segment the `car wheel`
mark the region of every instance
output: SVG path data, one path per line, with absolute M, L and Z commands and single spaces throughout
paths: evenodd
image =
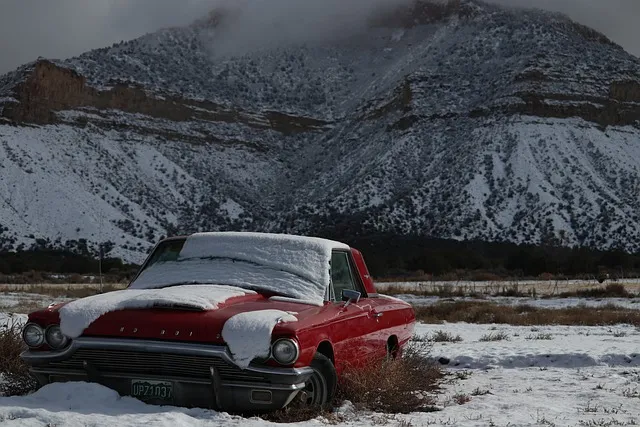
M 386 355 L 386 359 L 389 360 L 394 360 L 398 358 L 400 356 L 401 350 L 397 342 L 397 340 L 393 340 L 391 339 L 387 342 Z
M 325 406 L 331 403 L 335 394 L 337 379 L 335 368 L 330 359 L 320 353 L 316 353 L 310 366 L 314 372 L 305 383 L 304 389 L 298 394 L 300 403 L 304 406 Z

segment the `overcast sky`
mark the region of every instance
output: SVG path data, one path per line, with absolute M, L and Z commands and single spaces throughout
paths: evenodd
M 163 27 L 185 25 L 206 14 L 213 6 L 222 1 L 244 2 L 254 7 L 256 19 L 261 19 L 271 13 L 289 18 L 291 28 L 282 28 L 282 35 L 306 28 L 309 24 L 295 15 L 310 10 L 310 16 L 321 17 L 310 24 L 318 26 L 324 21 L 329 29 L 336 25 L 336 18 L 343 15 L 356 16 L 364 5 L 394 3 L 408 0 L 0 0 L 0 74 L 42 56 L 52 58 L 66 58 L 94 48 L 104 47 L 118 41 L 131 39 Z M 504 4 L 530 7 L 534 6 L 567 13 L 576 20 L 599 30 L 634 54 L 640 56 L 640 0 L 491 0 Z

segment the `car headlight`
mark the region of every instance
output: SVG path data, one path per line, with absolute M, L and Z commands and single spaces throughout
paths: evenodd
M 299 347 L 296 341 L 288 338 L 277 339 L 272 345 L 271 353 L 273 358 L 279 363 L 284 365 L 288 365 L 294 363 L 298 359 L 299 353 Z
M 26 344 L 30 347 L 39 347 L 44 343 L 45 339 L 45 333 L 42 327 L 34 323 L 29 323 L 23 328 L 22 335 L 23 339 Z
M 47 328 L 45 334 L 45 339 L 48 345 L 54 349 L 60 349 L 66 346 L 69 340 L 62 332 L 59 325 L 52 325 Z

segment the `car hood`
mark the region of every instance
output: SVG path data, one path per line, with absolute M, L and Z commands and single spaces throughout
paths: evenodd
M 158 304 L 148 308 L 129 308 L 113 310 L 103 314 L 89 324 L 82 332 L 82 336 L 93 336 L 144 339 L 154 339 L 223 344 L 221 332 L 226 320 L 239 313 L 265 310 L 280 310 L 294 315 L 299 321 L 279 324 L 274 328 L 274 334 L 285 335 L 295 335 L 297 330 L 309 327 L 322 319 L 318 314 L 326 311 L 324 307 L 290 301 L 281 301 L 256 293 L 229 298 L 223 302 L 218 303 L 217 307 L 208 309 L 181 304 Z M 39 317 L 61 317 L 60 312 L 68 303 L 51 307 L 42 312 L 33 314 L 31 320 L 37 321 Z M 47 325 L 54 322 L 41 319 L 39 323 Z

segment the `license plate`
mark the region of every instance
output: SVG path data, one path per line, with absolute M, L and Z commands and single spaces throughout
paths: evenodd
M 162 400 L 167 401 L 172 400 L 173 390 L 173 383 L 168 381 L 133 380 L 131 382 L 131 396 L 138 398 L 141 400 Z

